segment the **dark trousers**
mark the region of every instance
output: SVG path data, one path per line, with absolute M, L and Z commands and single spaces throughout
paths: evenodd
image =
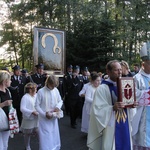
M 69 99 L 66 95 L 65 97 L 64 104 L 65 107 L 65 111 L 67 115 L 71 112 L 70 111 L 69 108 L 70 110 L 69 105 Z
M 69 104 L 70 108 L 69 106 L 70 110 L 70 117 L 71 125 L 75 125 L 76 124 L 76 120 L 80 115 L 82 108 L 82 100 L 80 99 L 70 99 L 70 104 L 69 102 L 70 106 Z

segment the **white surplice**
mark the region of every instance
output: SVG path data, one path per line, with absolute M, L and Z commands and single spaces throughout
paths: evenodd
M 40 150 L 59 150 L 61 145 L 60 140 L 59 128 L 58 124 L 58 120 L 57 118 L 47 119 L 46 116 L 46 111 L 53 111 L 56 107 L 60 109 L 62 106 L 63 102 L 61 98 L 60 94 L 57 88 L 55 88 L 52 90 L 51 90 L 45 86 L 38 91 L 35 106 L 36 109 L 39 113 L 39 140 Z
M 84 85 L 82 89 L 79 93 L 79 96 L 84 95 L 85 95 L 86 91 L 88 86 L 92 84 L 89 82 L 85 84 Z
M 93 100 L 94 95 L 96 88 L 92 86 L 94 85 L 91 84 L 87 84 L 86 88 L 85 99 L 82 112 L 82 116 L 81 131 L 87 133 L 88 133 L 89 124 L 90 114 L 91 107 Z

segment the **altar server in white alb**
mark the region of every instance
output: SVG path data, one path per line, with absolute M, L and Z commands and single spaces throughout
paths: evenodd
M 49 75 L 51 76 L 48 76 L 44 87 L 39 90 L 37 94 L 36 103 L 35 105 L 36 109 L 39 113 L 39 150 L 59 150 L 61 146 L 59 129 L 58 122 L 58 118 L 61 118 L 62 116 L 61 111 L 62 113 L 61 109 L 63 102 L 59 93 L 58 89 L 56 88 L 58 85 L 58 79 L 53 75 Z
M 139 103 L 139 107 L 137 108 L 137 112 L 133 119 L 132 126 L 133 124 L 133 133 L 134 149 L 137 150 L 150 150 L 150 42 L 148 42 L 143 45 L 140 52 L 140 56 L 142 60 L 142 66 L 140 70 L 134 77 L 136 88 L 136 98 Z
M 38 123 L 38 113 L 35 109 L 35 101 L 36 97 L 37 85 L 35 83 L 31 83 L 31 82 L 25 85 L 25 95 L 22 97 L 21 102 L 20 109 L 23 115 L 23 117 L 20 129 L 24 134 L 24 141 L 26 150 L 31 150 L 30 145 L 30 139 L 31 135 L 36 133 L 37 135 Z
M 81 131 L 87 133 L 88 133 L 89 123 L 90 115 L 91 107 L 93 100 L 94 94 L 96 89 L 100 84 L 100 77 L 98 73 L 96 72 L 92 72 L 90 76 L 90 83 L 91 84 L 87 83 L 85 95 L 85 99 L 82 112 L 82 116 Z
M 90 122 L 89 126 L 88 135 L 87 145 L 89 148 L 89 150 L 131 150 L 133 149 L 131 133 L 132 128 L 131 127 L 131 122 L 133 115 L 132 108 L 125 108 L 125 104 L 122 102 L 118 102 L 117 97 L 117 86 L 116 82 L 118 77 L 122 74 L 122 69 L 120 63 L 116 60 L 112 60 L 107 63 L 106 68 L 107 73 L 109 77 L 107 80 L 103 80 L 100 86 L 96 89 L 91 109 L 90 118 Z

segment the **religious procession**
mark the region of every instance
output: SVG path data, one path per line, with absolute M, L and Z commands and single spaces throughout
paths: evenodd
M 80 119 L 81 128 L 80 131 L 86 134 L 86 140 L 85 144 L 89 150 L 146 150 L 150 149 L 149 140 L 150 136 L 149 135 L 149 88 L 150 76 L 149 78 L 150 70 L 150 57 L 149 53 L 150 47 L 150 43 L 148 42 L 141 47 L 140 55 L 142 62 L 141 66 L 134 64 L 134 70 L 132 73 L 127 62 L 123 60 L 122 61 L 114 60 L 109 61 L 106 65 L 106 73 L 104 74 L 100 72 L 92 71 L 90 72 L 87 66 L 80 70 L 80 66 L 76 65 L 75 66 L 69 65 L 67 66 L 66 74 L 62 77 L 58 77 L 53 74 L 48 75 L 44 70 L 44 65 L 41 63 L 35 65 L 36 72 L 32 74 L 29 74 L 26 69 L 21 69 L 19 65 L 16 65 L 12 68 L 13 72 L 9 72 L 8 68 L 3 68 L 0 72 L 0 92 L 1 102 L 0 104 L 1 110 L 0 145 L 0 150 L 7 150 L 8 147 L 9 137 L 13 138 L 18 134 L 23 134 L 24 141 L 23 145 L 26 150 L 31 150 L 31 143 L 30 138 L 34 135 L 38 137 L 39 150 L 57 150 L 61 149 L 61 144 L 59 126 L 58 120 L 67 115 L 71 119 L 68 123 L 72 129 L 77 130 L 77 120 Z M 15 121 L 11 123 L 11 113 Z M 15 109 L 11 112 L 12 106 Z
M 150 2 L 147 0 L 126 1 L 112 0 L 43 0 L 38 1 L 24 0 L 1 0 L 0 3 L 0 100 L 0 150 L 150 150 L 150 49 L 150 28 L 149 24 L 150 20 Z

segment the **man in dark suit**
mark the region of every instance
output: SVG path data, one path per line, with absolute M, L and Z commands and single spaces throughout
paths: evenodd
M 44 66 L 41 62 L 40 64 L 38 64 L 34 67 L 36 67 L 36 73 L 31 75 L 32 76 L 28 76 L 28 80 L 29 82 L 33 82 L 37 84 L 37 90 L 38 90 L 43 87 L 45 86 L 45 82 L 47 77 L 47 74 L 44 73 Z
M 24 86 L 26 85 L 27 81 L 27 80 L 23 75 L 22 77 L 20 71 L 20 67 L 19 65 L 15 65 L 12 69 L 13 69 L 13 75 L 11 77 L 11 86 L 9 87 L 11 94 L 13 102 L 14 109 L 15 107 L 17 111 L 18 121 L 19 119 L 19 123 L 21 126 L 22 114 L 20 110 L 20 105 L 21 99 L 24 94 Z
M 64 99 L 64 78 L 62 77 L 57 78 L 59 79 L 59 83 L 58 87 L 57 87 L 60 93 L 62 100 Z
M 68 88 L 68 94 L 69 104 L 70 116 L 71 126 L 72 128 L 76 128 L 76 120 L 80 115 L 82 111 L 82 99 L 79 95 L 79 93 L 81 90 L 83 86 L 83 80 L 82 75 L 79 74 L 80 70 L 80 67 L 79 66 L 75 66 L 73 69 L 73 71 L 72 76 L 68 76 L 68 82 L 69 80 L 68 85 L 69 83 Z
M 27 70 L 25 68 L 21 70 L 21 75 L 27 78 L 28 74 Z
M 85 84 L 89 82 L 88 74 L 89 72 L 88 67 L 83 67 L 82 72 L 81 70 L 83 77 L 83 83 Z
M 72 75 L 73 67 L 74 66 L 70 65 L 67 67 L 67 71 L 65 75 Z
M 68 90 L 70 86 L 70 82 L 71 84 L 70 80 L 72 79 L 72 75 L 73 67 L 74 66 L 71 65 L 67 66 L 67 68 L 66 73 L 63 79 L 63 83 L 64 93 L 64 101 L 65 111 L 68 116 L 69 114 L 69 101 L 68 94 Z

